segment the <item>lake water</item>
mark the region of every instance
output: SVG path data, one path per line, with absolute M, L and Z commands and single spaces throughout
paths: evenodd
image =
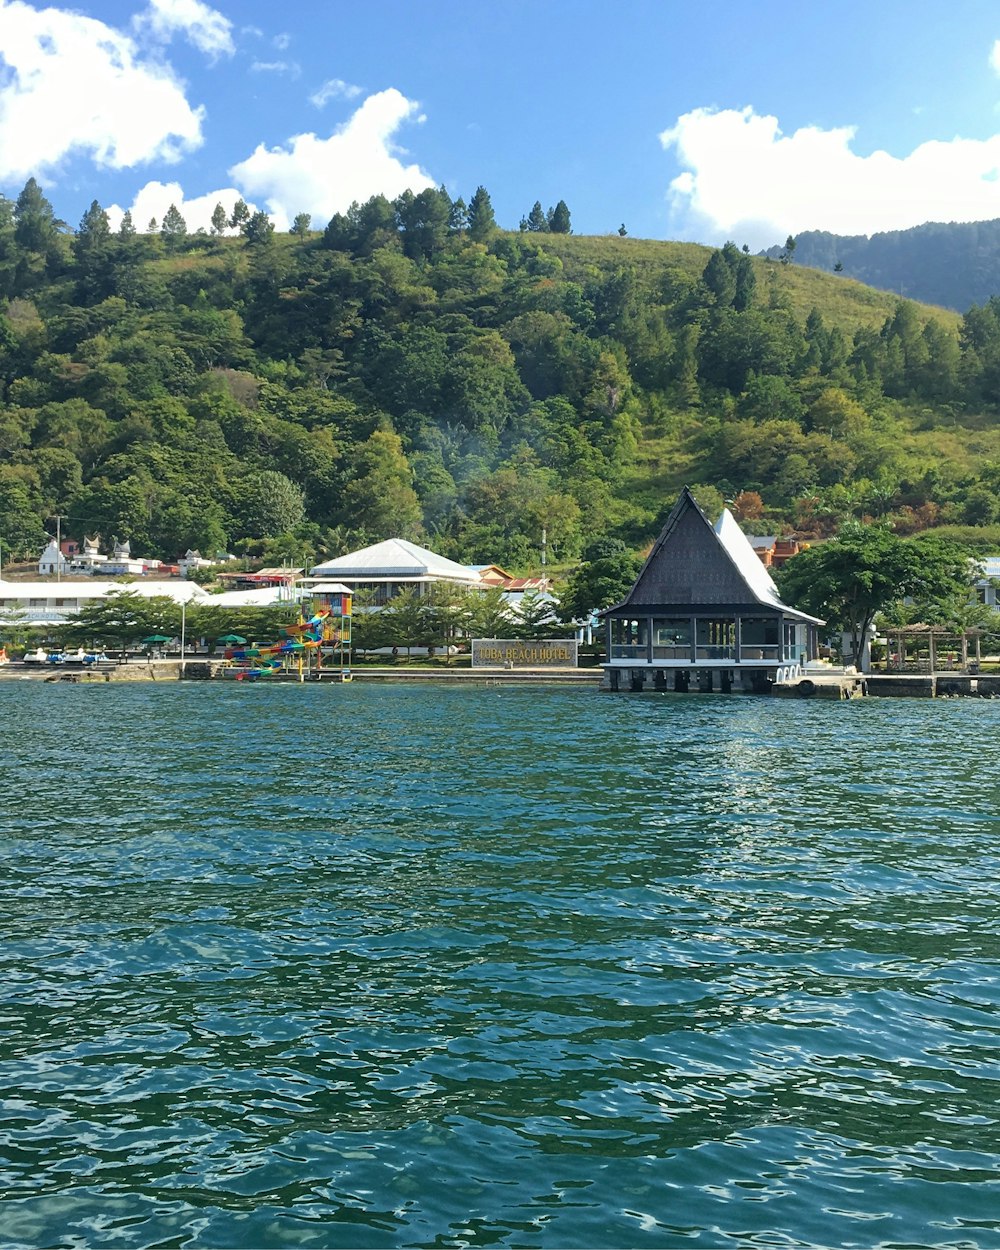
M 0 850 L 0 1241 L 4 1247 L 775 1246 L 1000 1247 L 1000 851 L 1000 702 L 872 700 L 836 704 L 712 696 L 616 696 L 550 687 L 83 686 L 0 683 L 3 766 Z

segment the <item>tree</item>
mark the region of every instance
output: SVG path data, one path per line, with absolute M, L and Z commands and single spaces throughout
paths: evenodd
M 641 567 L 641 560 L 620 541 L 606 539 L 593 544 L 586 549 L 583 562 L 571 573 L 567 588 L 560 598 L 560 610 L 563 620 L 586 620 L 593 611 L 604 609 L 622 601 L 633 586 Z
M 396 213 L 403 236 L 403 252 L 410 258 L 430 260 L 440 252 L 446 243 L 452 205 L 450 197 L 445 188 L 426 188 L 415 196 L 407 190 L 395 200 Z
M 758 492 L 745 490 L 739 492 L 732 501 L 731 511 L 735 519 L 740 523 L 758 521 L 763 515 L 764 509 L 763 500 Z
M 792 263 L 797 242 L 793 236 L 789 235 L 786 240 L 783 252 L 780 257 L 781 263 L 786 265 Z
M 416 589 L 407 589 L 396 595 L 380 613 L 391 646 L 406 646 L 408 659 L 412 647 L 432 645 L 430 641 L 434 634 L 434 626 L 428 611 L 429 601 Z
M 249 207 L 243 199 L 239 198 L 235 203 L 229 221 L 230 227 L 234 229 L 240 229 L 245 222 L 249 220 L 250 214 Z
M 28 251 L 46 252 L 53 242 L 58 231 L 65 224 L 55 218 L 51 203 L 44 195 L 35 179 L 30 177 L 16 200 L 13 212 L 15 226 L 14 237 L 18 246 Z
M 623 222 L 618 229 L 618 234 L 622 237 L 626 237 L 628 233 L 627 229 L 624 222 Z
M 449 215 L 448 225 L 449 233 L 458 234 L 468 229 L 469 221 L 468 207 L 462 197 L 458 197 L 452 204 Z
M 515 609 L 515 621 L 513 631 L 515 637 L 529 640 L 542 639 L 552 636 L 556 610 L 559 606 L 550 597 L 537 591 L 531 590 L 523 594 Z
M 23 649 L 30 637 L 31 627 L 27 612 L 20 607 L 14 606 L 0 609 L 0 647 Z
M 160 229 L 160 235 L 166 245 L 171 248 L 176 248 L 187 234 L 187 226 L 186 221 L 175 205 L 171 204 L 164 215 Z
M 243 534 L 252 538 L 272 537 L 288 533 L 304 520 L 304 499 L 302 490 L 282 473 L 272 470 L 262 470 L 248 475 L 239 483 L 237 506 L 239 524 Z
M 851 635 L 852 655 L 859 660 L 876 615 L 908 597 L 931 613 L 935 604 L 960 594 L 970 597 L 976 573 L 961 546 L 938 539 L 904 540 L 883 526 L 848 523 L 836 538 L 798 553 L 779 573 L 780 592 L 793 606 L 825 619 L 828 625 Z
M 390 430 L 376 430 L 367 441 L 355 449 L 352 466 L 353 474 L 342 495 L 342 517 L 344 524 L 353 529 L 363 529 L 379 538 L 411 536 L 419 531 L 421 520 L 420 504 L 413 487 L 413 473 L 405 455 L 400 437 Z
M 508 637 L 512 631 L 513 620 L 510 607 L 502 587 L 493 587 L 483 591 L 471 590 L 460 609 L 462 628 L 467 637 L 473 638 Z
M 536 200 L 527 217 L 523 228 L 530 232 L 537 232 L 542 233 L 549 232 L 549 225 L 547 217 L 540 202 Z
M 311 229 L 311 223 L 312 219 L 311 214 L 304 212 L 296 214 L 291 227 L 290 233 L 303 240 Z
M 241 232 L 245 237 L 248 244 L 255 245 L 269 244 L 272 240 L 274 233 L 274 226 L 269 217 L 263 210 L 258 210 L 248 217 L 241 227 Z
M 66 642 L 80 644 L 109 641 L 117 644 L 118 649 L 125 651 L 129 645 L 150 634 L 176 632 L 171 628 L 177 605 L 169 596 L 145 596 L 132 589 L 113 589 L 101 599 L 92 600 L 71 617 L 61 631 Z
M 211 217 L 211 231 L 213 235 L 220 236 L 224 233 L 228 225 L 228 218 L 223 206 L 220 202 L 216 204 Z
M 548 213 L 547 222 L 550 232 L 554 233 L 571 234 L 570 211 L 564 200 L 560 200 Z
M 756 274 L 752 259 L 744 247 L 744 252 L 739 255 L 734 264 L 736 287 L 733 304 L 736 311 L 741 312 L 748 310 L 753 304 L 756 291 Z
M 83 216 L 73 245 L 78 279 L 78 291 L 81 302 L 88 305 L 97 303 L 112 293 L 114 288 L 111 235 L 108 215 L 95 199 Z
M 478 186 L 473 196 L 468 209 L 468 224 L 470 239 L 481 242 L 485 240 L 496 230 L 496 223 L 490 195 L 483 186 Z
M 736 292 L 736 276 L 725 254 L 720 250 L 714 250 L 710 256 L 702 275 L 703 282 L 714 298 L 715 305 L 720 308 L 728 308 L 732 306 Z

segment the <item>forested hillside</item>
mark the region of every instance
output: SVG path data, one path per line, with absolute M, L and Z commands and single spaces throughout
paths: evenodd
M 795 263 L 826 270 L 839 272 L 898 295 L 962 311 L 977 303 L 982 304 L 1000 293 L 1000 220 L 976 222 L 928 223 L 905 230 L 877 233 L 870 236 L 840 236 L 820 231 L 806 231 L 795 237 Z M 776 259 L 785 251 L 780 245 L 768 250 L 769 257 Z
M 189 234 L 177 210 L 138 233 L 127 215 L 116 232 L 97 203 L 69 233 L 33 180 L 15 202 L 0 202 L 0 540 L 5 550 L 36 554 L 45 518 L 61 513 L 63 534 L 129 537 L 135 553 L 171 558 L 190 547 L 306 560 L 392 535 L 414 537 L 455 558 L 524 569 L 537 564 L 544 532 L 550 560 L 569 562 L 596 538 L 617 538 L 638 549 L 652 536 L 682 483 L 695 485 L 710 508 L 729 498 L 749 527 L 825 534 L 851 515 L 890 516 L 904 533 L 944 522 L 985 526 L 999 519 L 1000 443 L 995 414 L 1000 394 L 1000 301 L 958 316 L 894 299 L 844 279 L 722 248 L 570 235 L 568 215 L 527 220 L 519 233 L 496 229 L 488 194 L 480 187 L 468 207 L 439 190 L 370 201 L 312 231 L 303 216 L 289 235 L 277 235 L 264 214 L 219 208 L 213 234 Z

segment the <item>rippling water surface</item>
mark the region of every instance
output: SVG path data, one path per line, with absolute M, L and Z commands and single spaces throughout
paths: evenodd
M 8 682 L 0 686 L 3 777 L 0 835 L 0 1245 L 32 1247 L 419 1246 L 1000 1246 L 1000 1015 L 998 702 L 878 700 L 841 704 L 716 697 L 617 697 L 557 688 L 51 686 Z

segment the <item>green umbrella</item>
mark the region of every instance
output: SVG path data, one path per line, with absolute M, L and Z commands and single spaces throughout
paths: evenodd
M 217 638 L 216 642 L 228 645 L 238 645 L 246 643 L 246 639 L 240 636 L 233 634 L 228 634 Z
M 144 644 L 157 644 L 171 641 L 171 637 L 159 634 L 155 634 L 144 638 L 140 641 Z

